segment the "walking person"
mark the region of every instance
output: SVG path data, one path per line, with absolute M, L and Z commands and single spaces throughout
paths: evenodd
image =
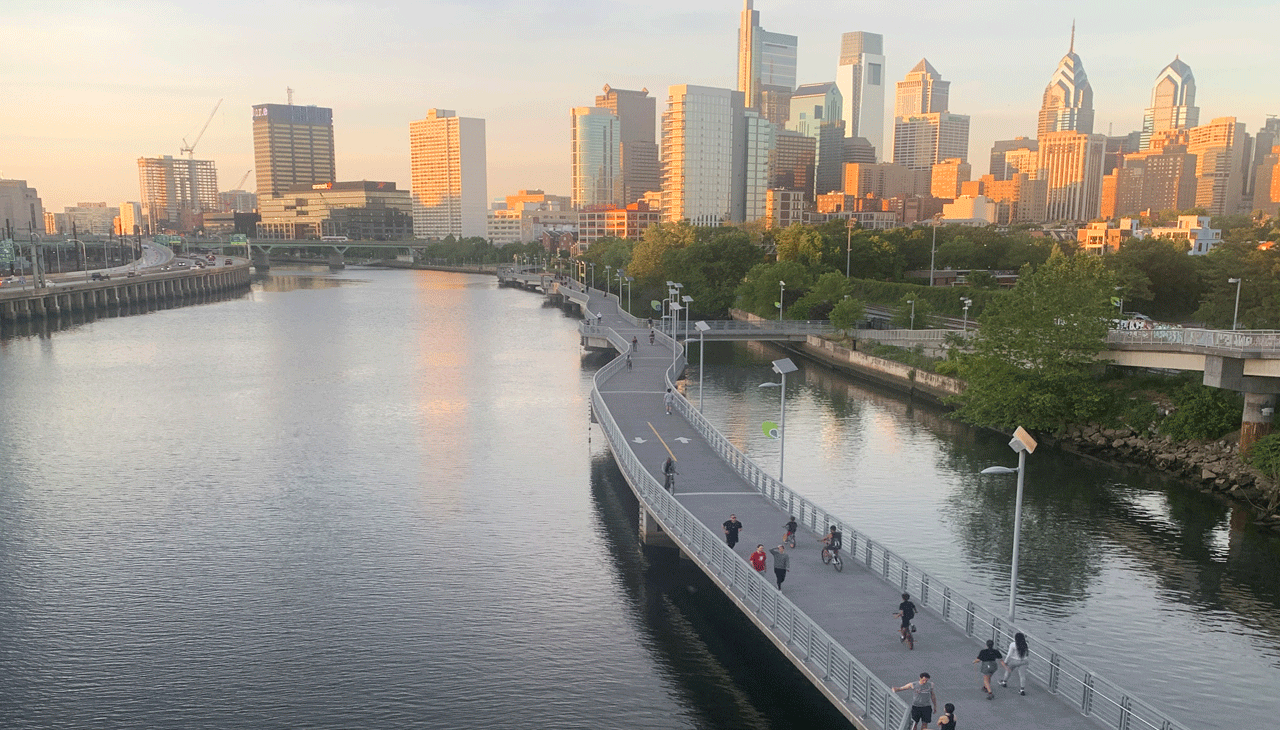
M 674 494 L 674 478 L 677 473 L 675 466 L 675 460 L 670 454 L 664 462 L 662 469 L 664 476 L 664 489 L 673 494 Z
M 1003 660 L 1004 668 L 1004 673 L 999 683 L 1001 687 L 1007 687 L 1007 681 L 1014 670 L 1018 671 L 1019 687 L 1019 695 L 1025 695 L 1026 666 L 1030 659 L 1029 647 L 1025 635 L 1019 632 L 1014 635 L 1014 639 L 1010 644 Z
M 901 618 L 900 633 L 901 637 L 900 641 L 908 643 L 909 649 L 914 650 L 913 626 L 912 622 L 916 613 L 916 608 L 908 593 L 901 593 L 902 601 L 899 606 L 899 611 L 892 615 Z
M 758 544 L 756 550 L 749 555 L 749 560 L 753 568 L 759 573 L 763 574 L 766 568 L 767 562 L 767 554 L 762 544 Z
M 653 329 L 650 329 L 649 336 L 649 342 L 652 346 L 655 342 L 655 333 Z
M 731 514 L 728 520 L 722 523 L 724 533 L 726 537 L 727 544 L 731 549 L 737 544 L 739 537 L 739 531 L 743 528 L 743 524 L 737 520 L 736 515 Z
M 774 569 L 778 590 L 780 591 L 789 567 L 789 556 L 786 552 L 786 548 L 785 544 L 781 544 L 775 548 L 770 549 L 770 553 L 774 556 Z
M 667 388 L 664 398 L 664 402 L 666 410 L 666 414 L 670 415 L 672 411 L 672 408 L 675 402 L 675 395 L 671 388 Z
M 638 345 L 638 340 L 635 335 L 631 340 L 631 352 L 636 352 Z
M 919 676 L 919 681 L 893 688 L 893 692 L 912 690 L 914 694 L 911 709 L 912 730 L 918 727 L 922 730 L 928 730 L 933 714 L 936 710 L 936 697 L 933 684 L 929 673 L 923 671 Z
M 1001 653 L 994 648 L 994 640 L 987 640 L 985 649 L 979 651 L 974 663 L 980 663 L 980 671 L 983 676 L 983 688 L 987 695 L 988 700 L 994 699 L 991 684 L 992 677 L 996 671 L 998 662 L 1002 659 Z
M 956 730 L 957 727 L 955 713 L 955 707 L 953 703 L 946 703 L 944 706 L 944 714 L 939 717 L 938 726 L 940 730 Z

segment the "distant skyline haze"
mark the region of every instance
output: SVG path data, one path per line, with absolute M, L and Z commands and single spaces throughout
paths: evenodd
M 8 100 L 0 135 L 0 177 L 23 179 L 39 190 L 47 211 L 84 201 L 122 202 L 139 199 L 137 158 L 178 154 L 184 137 L 192 142 L 219 98 L 224 100 L 194 154 L 217 162 L 219 189 L 228 191 L 253 166 L 252 105 L 286 102 L 286 88 L 295 89 L 294 103 L 333 107 L 337 179 L 409 182 L 409 124 L 436 107 L 487 120 L 489 197 L 496 198 L 527 188 L 570 194 L 570 109 L 590 105 L 606 83 L 620 89 L 648 89 L 662 111 L 670 85 L 693 84 L 735 89 L 741 0 L 694 6 L 661 0 L 640 6 L 619 2 L 409 2 L 359 3 L 232 0 L 218 4 L 148 0 L 121 4 L 54 0 L 10 8 L 6 43 L 0 49 Z M 1280 66 L 1280 52 L 1260 30 L 1274 21 L 1274 4 L 1244 0 L 1213 7 L 1187 2 L 1016 2 L 997 0 L 921 5 L 908 12 L 886 0 L 754 0 L 764 29 L 798 36 L 797 84 L 835 81 L 842 32 L 861 30 L 884 35 L 886 82 L 896 83 L 923 57 L 951 84 L 950 108 L 972 118 L 969 160 L 982 175 L 992 141 L 1035 134 L 1041 94 L 1069 45 L 1072 21 L 1076 24 L 1075 46 L 1093 86 L 1097 133 L 1119 135 L 1140 130 L 1156 76 L 1177 55 L 1194 70 L 1201 122 L 1234 115 L 1252 132 L 1280 107 L 1264 71 Z

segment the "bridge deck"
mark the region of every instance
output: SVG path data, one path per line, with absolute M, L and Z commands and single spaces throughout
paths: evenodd
M 892 617 L 900 601 L 899 590 L 875 576 L 866 566 L 846 557 L 844 572 L 838 573 L 820 561 L 817 536 L 801 529 L 782 591 L 786 596 L 887 684 L 899 686 L 915 680 L 922 671 L 930 672 L 937 688 L 938 716 L 944 703 L 954 702 L 961 727 L 1039 727 L 1095 729 L 1097 724 L 1032 680 L 1025 695 L 995 686 L 995 699 L 989 702 L 981 690 L 981 675 L 973 661 L 980 646 L 950 624 L 922 608 L 915 621 L 919 630 L 914 651 L 898 640 L 898 619 Z M 602 396 L 630 446 L 658 480 L 666 452 L 663 441 L 677 459 L 676 495 L 681 503 L 718 535 L 731 512 L 745 525 L 735 552 L 745 560 L 759 542 L 770 548 L 780 543 L 787 517 L 732 469 L 681 415 L 664 413 L 664 372 L 672 363 L 671 349 L 662 344 L 648 345 L 647 329 L 633 327 L 612 302 L 595 291 L 590 301 L 590 311 L 603 313 L 603 326 L 612 327 L 628 341 L 634 336 L 640 341 L 631 369 L 624 369 L 601 386 Z M 772 556 L 765 574 L 773 582 Z M 899 694 L 910 704 L 910 691 Z

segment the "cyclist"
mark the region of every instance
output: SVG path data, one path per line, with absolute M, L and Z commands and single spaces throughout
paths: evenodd
M 831 551 L 834 560 L 839 558 L 839 552 L 842 546 L 842 533 L 835 525 L 831 525 L 828 534 L 819 539 L 825 543 L 824 551 Z
M 655 333 L 653 329 L 650 329 L 649 336 L 649 341 L 651 345 L 653 345 L 655 341 Z
M 795 516 L 791 516 L 789 521 L 784 525 L 786 532 L 783 542 L 788 544 L 794 548 L 794 538 L 798 525 Z
M 674 460 L 670 455 L 663 464 L 662 470 L 664 475 L 664 488 L 671 493 L 674 493 L 674 478 L 677 473 Z

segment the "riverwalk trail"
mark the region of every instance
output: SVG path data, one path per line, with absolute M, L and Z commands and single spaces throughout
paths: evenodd
M 960 727 L 1089 729 L 1115 727 L 1136 730 L 1181 727 L 1129 696 L 1033 642 L 1032 678 L 1023 697 L 1012 680 L 1008 689 L 994 684 L 995 698 L 988 701 L 975 660 L 983 639 L 992 638 L 1003 653 L 1015 628 L 974 604 L 950 606 L 938 587 L 929 595 L 929 577 L 908 573 L 904 563 L 890 563 L 890 556 L 847 522 L 840 522 L 845 535 L 845 566 L 842 573 L 821 562 L 816 518 L 812 510 L 805 514 L 781 593 L 883 683 L 895 687 L 917 680 L 921 671 L 930 673 L 935 684 L 939 716 L 944 703 L 954 703 Z M 770 549 L 780 544 L 789 515 L 730 464 L 680 411 L 694 407 L 683 401 L 669 416 L 664 405 L 668 371 L 675 358 L 670 340 L 659 338 L 650 346 L 648 327 L 619 309 L 616 301 L 593 289 L 585 310 L 590 325 L 614 330 L 623 342 L 637 341 L 631 363 L 596 384 L 620 435 L 646 470 L 661 483 L 663 462 L 670 454 L 676 461 L 675 499 L 717 536 L 731 513 L 744 525 L 734 553 L 744 562 L 759 543 Z M 847 689 L 820 671 L 806 672 L 824 694 L 856 724 L 871 728 L 884 727 L 877 717 L 894 717 L 892 712 L 871 713 L 843 700 Z M 900 641 L 896 612 L 906 585 L 918 610 L 914 651 Z M 772 587 L 774 558 L 764 573 Z M 910 705 L 912 692 L 904 691 L 896 696 Z M 751 599 L 736 602 L 751 612 Z

